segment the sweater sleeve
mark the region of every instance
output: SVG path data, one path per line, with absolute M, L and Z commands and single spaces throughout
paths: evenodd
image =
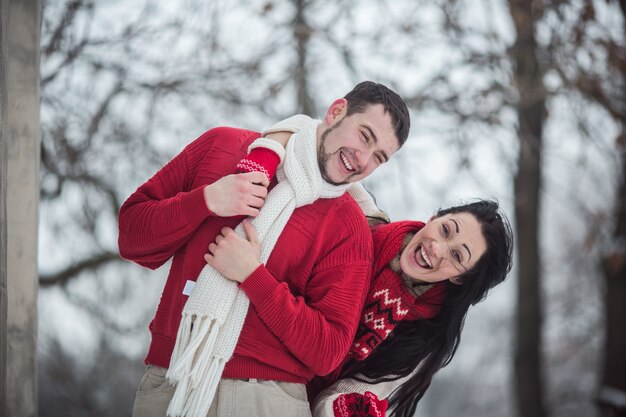
M 119 215 L 119 252 L 122 257 L 152 269 L 156 269 L 164 263 L 183 245 L 202 222 L 208 217 L 214 215 L 207 207 L 204 197 L 204 184 L 192 189 L 191 185 L 203 156 L 210 151 L 215 137 L 220 134 L 220 128 L 209 130 L 189 145 L 132 194 L 121 207 Z
M 361 214 L 358 222 L 349 222 L 350 214 L 341 219 L 342 226 L 336 222 L 326 226 L 335 233 L 343 237 L 332 243 L 333 247 L 318 261 L 308 280 L 304 296 L 294 296 L 286 282 L 280 282 L 261 264 L 240 286 L 249 297 L 262 321 L 290 352 L 312 372 L 318 375 L 326 375 L 335 369 L 343 360 L 353 340 L 366 294 L 369 288 L 372 250 L 371 235 Z M 358 207 L 352 206 L 353 214 L 357 213 Z

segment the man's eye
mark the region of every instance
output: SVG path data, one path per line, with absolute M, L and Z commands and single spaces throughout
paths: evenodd
M 361 134 L 365 142 L 365 143 L 369 143 L 369 137 L 363 132 L 361 132 Z

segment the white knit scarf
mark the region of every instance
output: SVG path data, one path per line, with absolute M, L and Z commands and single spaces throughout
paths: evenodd
M 167 416 L 205 417 L 210 407 L 225 364 L 232 356 L 248 310 L 249 299 L 236 283 L 225 278 L 211 266 L 206 265 L 201 272 L 183 311 L 175 345 L 166 378 L 177 387 L 167 411 Z M 295 208 L 313 203 L 317 199 L 338 197 L 346 191 L 347 185 L 333 186 L 323 180 L 318 166 L 316 132 L 320 120 L 306 120 L 301 130 L 294 134 L 287 144 L 284 164 L 277 172 L 278 184 L 268 195 L 259 215 L 251 221 L 257 232 L 261 247 L 261 263 L 267 261 L 278 238 Z M 241 224 L 236 227 L 235 232 L 244 238 L 245 233 Z
M 356 182 L 349 185 L 348 192 L 359 206 L 366 217 L 389 223 L 390 221 L 389 216 L 377 206 L 376 202 L 373 197 L 365 188 L 361 183 Z M 306 115 L 299 114 L 279 121 L 263 132 L 263 137 L 269 133 L 284 132 L 297 133 L 313 119 Z

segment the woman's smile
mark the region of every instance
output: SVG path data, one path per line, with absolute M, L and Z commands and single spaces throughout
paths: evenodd
M 486 251 L 486 242 L 482 234 L 481 226 L 474 216 L 468 213 L 456 213 L 434 218 L 415 234 L 403 251 L 400 257 L 400 267 L 404 273 L 416 281 L 433 283 L 446 280 L 453 280 L 466 271 L 471 269 Z

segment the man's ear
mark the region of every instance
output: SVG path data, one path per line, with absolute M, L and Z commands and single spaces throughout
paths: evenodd
M 347 112 L 348 106 L 348 101 L 344 98 L 339 98 L 332 103 L 328 109 L 325 117 L 324 121 L 328 127 L 334 126 L 338 122 L 344 117 Z
M 463 285 L 463 281 L 461 277 L 454 277 L 449 279 L 450 282 L 456 285 Z

